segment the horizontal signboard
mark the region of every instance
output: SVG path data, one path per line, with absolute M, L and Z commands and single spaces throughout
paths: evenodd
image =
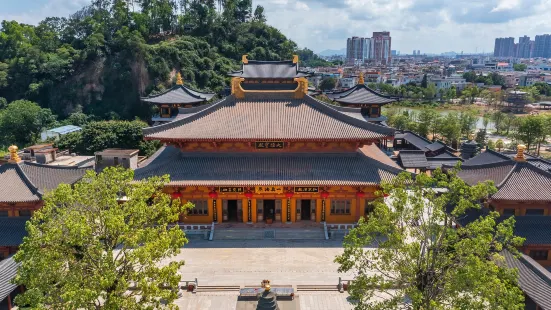
M 319 187 L 294 187 L 294 192 L 299 193 L 306 193 L 310 192 L 315 193 L 319 192 Z
M 244 192 L 244 188 L 242 187 L 219 187 L 219 192 L 222 193 L 240 193 Z
M 280 194 L 283 193 L 283 187 L 281 186 L 259 186 L 255 187 L 255 192 L 259 194 L 263 194 L 274 193 Z
M 283 149 L 285 144 L 284 142 L 280 141 L 256 141 L 255 144 L 255 148 L 258 149 Z

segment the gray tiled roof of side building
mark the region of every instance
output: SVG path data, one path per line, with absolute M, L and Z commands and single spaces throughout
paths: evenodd
M 205 93 L 198 91 L 192 89 L 186 86 L 182 85 L 177 85 L 167 91 L 160 94 L 147 97 L 141 98 L 142 101 L 155 104 L 188 104 L 199 103 L 207 101 L 213 98 L 215 94 L 213 93 Z
M 497 200 L 535 201 L 551 201 L 551 173 L 542 170 L 526 162 L 518 162 L 506 177 L 500 184 L 496 184 L 498 188 L 498 192 L 492 195 L 492 199 Z
M 268 100 L 236 100 L 231 96 L 189 117 L 158 126 L 144 129 L 144 134 L 150 139 L 197 140 L 208 140 L 212 139 L 223 140 L 256 139 L 304 140 L 313 139 L 344 140 L 373 139 L 383 138 L 394 135 L 394 129 L 366 122 L 344 114 L 307 96 L 303 99 L 297 100 L 290 99 Z
M 0 217 L 0 246 L 10 247 L 15 246 L 19 246 L 22 242 L 24 237 L 27 233 L 25 229 L 25 224 L 29 218 L 27 217 Z
M 534 261 L 529 257 L 523 254 L 518 258 L 514 257 L 514 255 L 508 251 L 504 251 L 503 253 L 507 265 L 511 268 L 517 268 L 519 275 L 519 285 L 523 292 L 527 295 L 544 310 L 551 310 L 551 275 L 540 267 L 538 263 Z
M 459 170 L 458 176 L 468 184 L 471 185 L 475 185 L 480 182 L 483 182 L 489 180 L 493 181 L 495 186 L 498 186 L 508 175 L 515 164 L 514 162 L 499 162 L 497 163 L 492 163 L 483 165 L 471 166 L 466 166 L 463 164 L 460 172 Z
M 7 202 L 11 203 L 20 202 L 29 202 L 41 200 L 43 194 L 47 191 L 53 190 L 62 183 L 69 184 L 73 184 L 81 179 L 84 175 L 92 167 L 65 167 L 44 165 L 26 162 L 22 162 L 17 164 L 8 163 L 0 166 L 0 184 L 4 185 L 0 187 L 0 202 Z
M 404 168 L 427 168 L 429 165 L 424 151 L 418 150 L 404 150 L 399 152 L 399 156 L 401 164 Z
M 388 96 L 379 93 L 362 84 L 358 84 L 350 89 L 342 92 L 329 93 L 325 95 L 336 102 L 347 104 L 386 104 L 391 103 L 396 101 L 396 100 Z
M 0 302 L 1 302 L 18 287 L 16 284 L 12 284 L 11 281 L 16 275 L 18 267 L 19 267 L 19 263 L 15 262 L 13 256 L 0 261 Z
M 463 166 L 472 166 L 488 164 L 504 162 L 509 162 L 512 160 L 507 156 L 505 155 L 495 151 L 490 150 L 486 150 L 486 151 L 481 153 L 474 157 L 467 160 L 463 163 Z
M 148 177 L 168 174 L 172 177 L 170 184 L 175 186 L 214 185 L 252 186 L 259 185 L 349 185 L 356 186 L 380 184 L 381 181 L 389 181 L 403 170 L 382 163 L 360 152 L 350 153 L 185 153 L 174 147 L 167 147 L 152 161 L 135 171 L 135 179 L 140 180 Z
M 249 60 L 247 64 L 242 64 L 242 69 L 234 72 L 230 72 L 228 76 L 248 78 L 282 78 L 286 79 L 309 76 L 309 73 L 300 71 L 298 69 L 298 65 L 290 61 L 265 61 Z
M 551 216 L 535 215 L 527 215 L 523 216 L 515 216 L 515 226 L 514 231 L 516 235 L 526 238 L 526 239 L 523 245 L 547 245 L 551 244 Z M 508 217 L 506 216 L 500 217 L 500 221 Z

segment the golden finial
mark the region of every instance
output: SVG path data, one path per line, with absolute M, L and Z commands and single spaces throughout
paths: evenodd
M 266 284 L 265 287 L 265 291 L 270 291 L 271 288 L 270 284 Z
M 242 62 L 243 64 L 247 64 L 248 62 L 247 56 L 249 55 L 245 54 L 243 55 L 242 56 Z
M 521 161 L 521 162 L 525 161 L 524 150 L 525 152 L 526 146 L 522 144 L 519 144 L 517 147 L 517 154 L 515 158 L 514 157 L 515 161 Z
M 469 134 L 468 138 L 469 136 L 469 141 L 471 141 L 475 139 L 475 135 L 473 133 Z
M 293 55 L 293 64 L 297 64 L 299 60 L 299 56 L 297 55 Z
M 176 78 L 176 85 L 182 85 L 184 84 L 181 73 L 179 72 L 178 71 Z
M 17 163 L 21 162 L 21 160 L 17 153 L 18 151 L 18 147 L 14 145 L 13 145 L 9 147 L 8 150 L 10 154 L 10 158 L 8 162 L 11 163 Z
M 360 72 L 358 83 L 359 84 L 365 84 L 364 75 L 364 73 L 362 72 Z

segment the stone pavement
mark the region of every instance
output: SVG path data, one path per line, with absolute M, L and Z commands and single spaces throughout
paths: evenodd
M 238 293 L 223 293 L 200 293 L 194 294 L 188 293 L 184 293 L 182 297 L 176 301 L 176 305 L 181 309 L 192 310 L 237 310 L 237 299 Z M 349 295 L 347 293 L 329 292 L 299 292 L 297 298 L 300 306 L 299 310 L 346 310 L 353 309 L 353 305 L 348 300 Z
M 353 279 L 353 274 L 341 274 L 337 272 L 338 264 L 333 262 L 335 256 L 343 252 L 342 244 L 338 241 L 315 240 L 311 241 L 271 240 L 223 241 L 215 241 L 191 240 L 174 260 L 185 260 L 185 264 L 180 270 L 183 281 L 197 278 L 199 285 L 258 286 L 263 279 L 269 279 L 273 285 L 337 285 L 339 276 L 345 279 Z

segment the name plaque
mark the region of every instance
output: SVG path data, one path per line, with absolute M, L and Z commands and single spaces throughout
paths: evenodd
M 318 193 L 319 191 L 319 187 L 294 187 L 294 192 L 299 193 Z
M 255 148 L 258 149 L 284 149 L 285 143 L 281 141 L 256 141 L 255 144 Z
M 259 186 L 255 187 L 255 192 L 259 194 L 264 194 L 269 193 L 267 194 L 273 193 L 271 194 L 275 193 L 279 194 L 283 193 L 283 187 L 281 186 Z
M 244 192 L 244 188 L 242 187 L 219 187 L 219 192 L 222 193 L 242 193 Z

